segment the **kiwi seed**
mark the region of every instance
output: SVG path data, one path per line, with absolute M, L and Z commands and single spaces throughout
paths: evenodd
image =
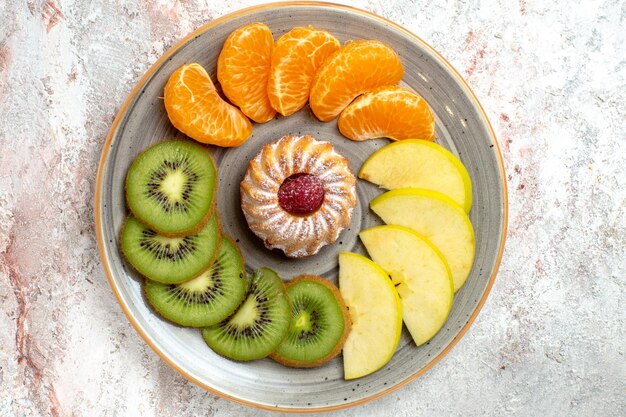
M 199 144 L 184 140 L 167 140 L 149 148 L 136 158 L 129 169 L 126 180 L 126 200 L 131 211 L 137 219 L 162 236 L 175 237 L 194 233 L 201 229 L 210 217 L 213 210 L 217 178 L 217 171 L 208 150 Z
M 221 238 L 217 213 L 215 211 L 209 222 L 197 233 L 181 237 L 166 237 L 150 229 L 136 219 L 132 214 L 128 216 L 121 234 L 121 246 L 124 256 L 133 267 L 148 279 L 167 284 L 183 282 L 195 277 L 212 264 L 218 254 Z
M 228 358 L 239 361 L 248 361 L 265 357 L 275 350 L 285 337 L 290 327 L 291 307 L 281 278 L 273 270 L 262 268 L 255 272 L 249 282 L 246 296 L 238 309 L 232 316 L 218 324 L 204 329 L 202 333 L 205 341 L 217 353 Z
M 342 349 L 351 327 L 351 322 L 346 305 L 337 287 L 327 280 L 319 276 L 303 275 L 291 280 L 287 285 L 287 291 L 293 307 L 292 314 L 292 325 L 286 338 L 270 356 L 274 360 L 287 366 L 301 368 L 320 366 L 335 357 Z
M 218 323 L 230 315 L 238 307 L 246 293 L 244 262 L 238 247 L 229 237 L 223 235 L 218 257 L 212 265 L 197 277 L 180 284 L 163 284 L 147 280 L 144 286 L 146 297 L 152 306 L 164 317 L 180 325 L 194 327 L 206 327 Z

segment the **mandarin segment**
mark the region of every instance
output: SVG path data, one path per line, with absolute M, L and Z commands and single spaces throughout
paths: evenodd
M 424 99 L 409 89 L 399 86 L 383 86 L 359 97 L 346 107 L 338 119 L 338 127 L 341 133 L 348 138 L 355 141 L 384 137 L 395 140 L 412 139 L 421 139 L 431 141 L 435 140 L 435 119 L 430 107 Z
M 312 110 L 316 117 L 322 121 L 330 121 L 336 117 L 359 95 L 379 87 L 398 83 L 402 78 L 404 70 L 397 53 L 390 47 L 379 41 L 371 40 L 362 40 L 349 43 L 336 51 L 324 61 L 316 75 L 312 84 L 309 102 Z
M 325 59 L 342 46 L 339 41 L 327 31 L 308 26 L 294 28 L 279 38 L 275 44 L 271 62 L 271 67 L 268 88 L 268 94 L 271 105 L 278 112 L 284 116 L 290 115 L 303 108 L 307 103 L 313 78 Z
M 209 75 L 201 65 L 193 63 L 178 68 L 170 77 L 165 87 L 164 94 L 164 105 L 172 125 L 191 138 L 203 143 L 216 145 L 224 147 L 239 146 L 252 134 L 252 127 L 250 122 L 240 110 L 226 102 L 219 96 Z
M 244 114 L 257 123 L 263 123 L 272 119 L 276 113 L 270 103 L 267 92 L 270 64 L 274 43 L 271 31 L 264 23 L 254 23 L 239 28 L 232 32 L 225 41 L 217 62 L 217 77 L 227 98 L 234 104 L 239 107 Z

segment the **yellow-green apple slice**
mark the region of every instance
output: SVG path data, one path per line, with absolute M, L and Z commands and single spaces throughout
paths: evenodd
M 402 188 L 421 188 L 439 192 L 448 196 L 469 213 L 472 203 L 472 189 L 471 180 L 465 167 L 459 159 L 442 146 L 427 140 L 412 139 L 395 142 L 385 146 L 374 153 L 365 161 L 358 175 L 362 179 L 366 180 L 386 189 L 391 190 Z
M 416 344 L 420 346 L 432 338 L 444 324 L 452 307 L 454 289 L 450 270 L 445 260 L 437 248 L 425 238 L 409 228 L 393 225 L 386 225 L 363 230 L 359 235 L 373 261 L 390 275 L 401 300 L 403 320 Z
M 343 348 L 344 373 L 345 379 L 355 379 L 372 373 L 384 366 L 391 358 L 399 342 L 402 328 L 402 309 L 397 292 L 387 274 L 377 265 L 366 257 L 351 252 L 340 252 L 339 257 L 339 288 L 348 308 L 352 322 L 352 328 Z
M 411 188 L 405 188 L 387 192 L 371 201 L 370 208 L 387 224 L 405 226 L 425 237 L 435 245 L 443 255 L 451 270 L 455 293 L 463 285 L 471 270 L 474 258 L 475 248 L 475 243 L 473 227 L 465 211 L 451 199 L 443 194 L 430 190 Z

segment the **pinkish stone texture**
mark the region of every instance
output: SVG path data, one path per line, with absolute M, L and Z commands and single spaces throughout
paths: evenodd
M 617 0 L 582 1 L 575 5 L 569 1 L 447 2 L 361 0 L 347 3 L 378 13 L 407 27 L 433 45 L 467 78 L 493 123 L 506 162 L 510 191 L 510 227 L 504 262 L 487 303 L 471 330 L 451 353 L 424 376 L 401 390 L 365 406 L 336 413 L 341 416 L 374 415 L 414 416 L 421 415 L 533 415 L 626 416 L 626 115 L 626 4 Z M 105 280 L 96 246 L 93 219 L 93 189 L 101 147 L 116 112 L 138 78 L 174 42 L 207 21 L 258 1 L 133 1 L 0 1 L 0 295 L 0 416 L 258 416 L 267 414 L 215 397 L 181 378 L 148 348 L 128 323 Z

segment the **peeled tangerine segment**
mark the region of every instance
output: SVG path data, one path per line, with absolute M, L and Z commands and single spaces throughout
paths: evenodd
M 322 121 L 330 121 L 336 117 L 359 95 L 379 87 L 398 83 L 403 77 L 403 67 L 397 53 L 390 47 L 381 42 L 373 40 L 361 40 L 348 43 L 328 57 L 324 62 L 317 73 L 313 82 L 309 101 L 311 109 L 317 118 Z
M 433 142 L 422 140 L 403 140 L 385 146 L 374 153 L 365 161 L 358 175 L 362 179 L 366 180 L 389 190 L 404 188 L 421 188 L 439 192 L 448 196 L 469 213 L 472 205 L 472 186 L 470 177 L 465 167 L 459 159 L 443 147 Z
M 433 243 L 444 257 L 450 268 L 454 285 L 454 292 L 458 291 L 464 283 L 470 273 L 474 258 L 475 248 L 474 233 L 472 225 L 465 211 L 452 200 L 443 194 L 428 190 L 407 188 L 390 191 L 374 199 L 370 204 L 371 209 L 387 224 L 405 226 L 415 231 Z
M 276 41 L 272 56 L 270 76 L 267 88 L 271 106 L 284 116 L 291 115 L 305 106 L 309 98 L 310 89 L 314 76 L 326 58 L 341 46 L 338 40 L 328 32 L 311 26 L 305 27 L 296 27 L 283 35 Z
M 357 98 L 343 110 L 338 120 L 338 127 L 342 134 L 348 138 L 357 141 L 385 137 L 395 140 L 403 140 L 413 138 L 433 141 L 435 137 L 435 118 L 427 102 L 420 96 L 408 88 L 394 85 L 377 88 Z
M 217 77 L 224 93 L 231 102 L 240 108 L 243 113 L 255 122 L 260 123 L 266 122 L 272 119 L 276 113 L 270 104 L 267 92 L 267 88 L 270 70 L 270 65 L 274 43 L 273 37 L 269 27 L 261 23 L 254 23 L 239 28 L 232 32 L 226 40 L 219 56 L 217 66 Z
M 444 258 L 432 243 L 412 230 L 401 226 L 386 225 L 363 230 L 359 235 L 373 261 L 390 275 L 401 300 L 403 319 L 416 344 L 421 345 L 431 339 L 443 326 L 451 310 L 454 293 L 452 278 L 449 268 Z
M 203 67 L 196 63 L 182 66 L 172 73 L 166 85 L 164 93 L 164 103 L 169 119 L 173 126 L 188 136 L 200 142 L 225 147 L 239 146 L 252 134 L 252 125 L 246 116 L 237 108 L 223 100 L 218 93 L 209 75 Z
M 402 328 L 402 309 L 398 294 L 386 273 L 377 265 L 369 259 L 355 253 L 341 252 L 339 256 L 339 288 L 348 308 L 352 322 L 352 327 L 343 349 L 344 375 L 346 379 L 353 379 L 365 376 L 374 372 L 383 367 L 392 357 L 398 344 Z

